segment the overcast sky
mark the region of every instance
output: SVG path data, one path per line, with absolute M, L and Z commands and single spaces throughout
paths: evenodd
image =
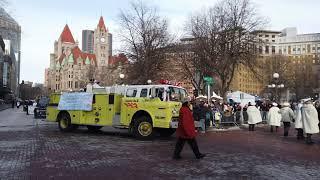
M 110 32 L 114 35 L 113 40 L 114 51 L 121 46 L 116 34 L 117 30 L 117 18 L 120 9 L 124 9 L 128 7 L 130 0 L 31 0 L 8 0 L 10 5 L 6 8 L 21 26 L 22 30 L 21 80 L 33 81 L 43 83 L 44 79 L 44 69 L 49 66 L 49 54 L 53 52 L 53 42 L 58 39 L 66 23 L 68 24 L 75 39 L 81 42 L 81 31 L 84 29 L 94 29 L 97 25 L 100 15 L 104 17 L 105 22 Z M 256 6 L 261 15 L 269 18 L 269 24 L 267 29 L 274 30 L 281 30 L 286 27 L 298 27 L 298 33 L 320 33 L 320 23 L 318 14 L 320 5 L 320 0 L 251 0 Z M 183 27 L 187 17 L 191 14 L 207 7 L 212 6 L 218 1 L 216 0 L 146 0 L 146 2 L 150 2 L 157 7 L 160 14 L 168 19 L 170 23 L 170 31 L 178 36 L 183 35 Z

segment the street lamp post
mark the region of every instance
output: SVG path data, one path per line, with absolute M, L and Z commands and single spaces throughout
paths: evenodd
M 279 84 L 279 79 L 280 75 L 278 73 L 274 73 L 273 75 L 274 83 L 267 86 L 269 88 L 275 89 L 275 100 L 277 103 L 279 99 L 278 94 L 278 89 L 284 88 L 284 84 Z
M 119 83 L 123 85 L 124 83 L 123 84 L 123 80 L 125 76 L 125 75 L 121 73 L 119 76 L 121 81 L 121 82 Z

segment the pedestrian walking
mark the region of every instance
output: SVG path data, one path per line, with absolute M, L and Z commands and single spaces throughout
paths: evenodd
M 275 130 L 277 133 L 278 127 L 280 127 L 281 123 L 281 114 L 279 112 L 280 109 L 277 106 L 279 105 L 276 103 L 272 103 L 272 107 L 269 110 L 269 112 L 267 116 L 267 121 L 270 126 L 270 132 L 273 132 L 273 128 L 275 127 Z
M 19 102 L 18 100 L 16 104 L 17 108 L 19 108 L 21 103 L 20 104 L 20 100 Z
M 281 118 L 282 116 L 281 121 L 283 122 L 284 126 L 284 137 L 287 137 L 289 133 L 289 130 L 291 126 L 291 123 L 294 122 L 294 118 L 295 116 L 293 111 L 290 107 L 290 104 L 288 102 L 284 102 L 286 103 L 283 103 L 282 108 L 280 110 Z
M 193 152 L 197 159 L 201 159 L 201 158 L 205 157 L 205 154 L 200 153 L 197 143 L 196 138 L 196 133 L 195 129 L 193 116 L 191 111 L 189 107 L 190 105 L 190 98 L 184 98 L 182 102 L 182 106 L 179 113 L 179 122 L 178 127 L 176 132 L 177 136 L 178 139 L 176 143 L 174 152 L 173 159 L 181 159 L 181 158 L 180 154 L 186 141 L 187 141 L 193 151 Z
M 254 102 L 250 103 L 249 104 L 249 105 L 247 109 L 248 118 L 249 130 L 250 131 L 254 131 L 255 124 L 260 123 L 258 122 L 262 122 L 262 119 L 261 114 L 257 107 L 255 105 L 257 104 Z
M 314 143 L 311 138 L 312 134 L 314 134 L 319 133 L 319 129 L 318 122 L 319 124 L 318 114 L 316 109 L 313 105 L 311 98 L 309 98 L 304 100 L 304 103 L 301 109 L 301 114 L 303 126 L 303 129 L 304 131 L 307 135 L 306 143 L 308 144 L 312 144 Z
M 304 139 L 303 130 L 303 126 L 301 114 L 301 109 L 303 105 L 301 100 L 296 106 L 295 111 L 295 128 L 297 131 L 297 138 L 298 140 L 303 139 Z

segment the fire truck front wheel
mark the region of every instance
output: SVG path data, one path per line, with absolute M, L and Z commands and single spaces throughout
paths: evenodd
M 140 116 L 142 117 L 138 117 L 134 123 L 134 127 L 133 131 L 136 138 L 144 140 L 148 140 L 153 138 L 155 134 L 155 131 L 153 127 L 152 122 L 147 116 Z
M 58 119 L 58 123 L 59 129 L 63 132 L 69 132 L 73 130 L 74 128 L 74 127 L 71 123 L 71 119 L 69 114 L 67 113 L 63 113 L 59 115 Z

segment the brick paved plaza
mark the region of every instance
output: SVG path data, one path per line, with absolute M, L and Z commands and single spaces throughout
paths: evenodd
M 171 158 L 176 138 L 162 139 L 157 139 L 153 141 L 139 141 L 130 137 L 122 130 L 107 128 L 98 133 L 89 133 L 86 128 L 82 128 L 72 133 L 61 133 L 56 125 L 39 120 L 35 121 L 32 116 L 28 116 L 20 109 L 0 111 L 0 179 L 120 179 L 289 179 L 320 179 L 320 135 L 313 137 L 316 143 L 311 146 L 305 145 L 303 141 L 297 141 L 292 131 L 288 138 L 282 138 L 281 131 L 276 134 L 271 134 L 266 127 L 262 126 L 254 132 L 249 132 L 245 129 L 229 131 L 210 132 L 199 136 L 198 141 L 200 150 L 207 155 L 203 160 L 196 160 L 187 145 L 182 153 L 183 159 L 176 161 Z

